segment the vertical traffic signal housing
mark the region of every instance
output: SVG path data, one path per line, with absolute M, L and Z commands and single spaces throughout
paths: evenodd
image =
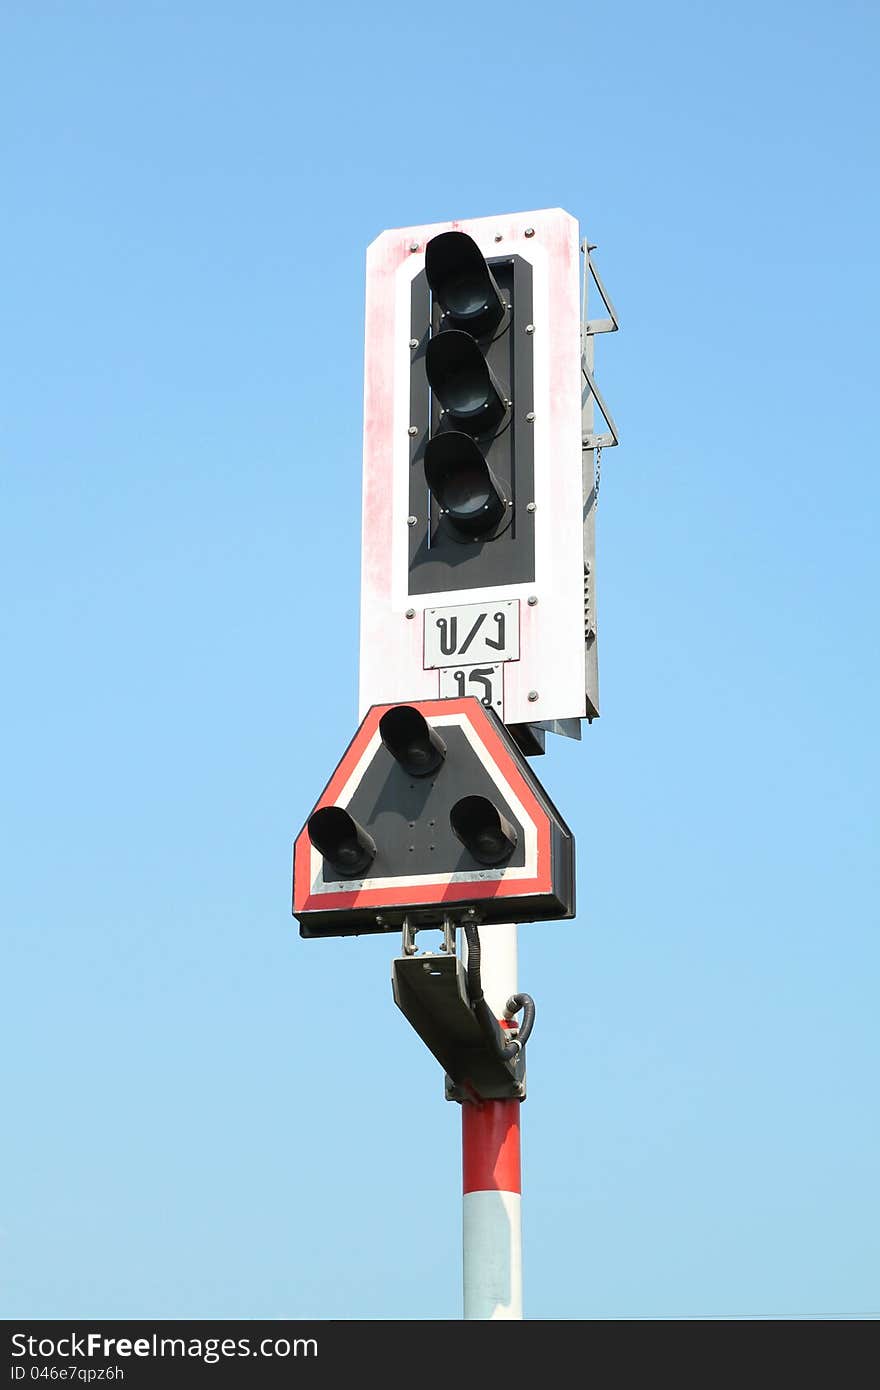
M 516 254 L 487 259 L 470 235 L 455 230 L 441 232 L 426 241 L 424 269 L 411 284 L 410 439 L 409 514 L 414 518 L 409 535 L 408 591 L 413 597 L 531 582 L 535 579 L 534 383 L 531 262 Z
M 485 699 L 508 726 L 578 719 L 588 711 L 585 649 L 593 639 L 596 579 L 592 553 L 585 550 L 592 480 L 582 440 L 581 265 L 577 220 L 558 207 L 389 229 L 380 233 L 367 252 L 365 334 L 359 709 L 469 694 Z

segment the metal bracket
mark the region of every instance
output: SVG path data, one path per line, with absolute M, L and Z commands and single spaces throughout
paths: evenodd
M 415 936 L 417 928 L 413 927 L 408 916 L 405 915 L 403 919 L 402 942 L 402 952 L 406 957 L 414 956 L 416 952 Z
M 619 320 L 615 309 L 593 262 L 590 253 L 597 247 L 584 240 L 581 247 L 583 253 L 585 257 L 585 275 L 588 271 L 592 277 L 610 317 L 604 319 L 586 320 L 586 285 L 584 290 L 582 322 L 583 334 L 588 336 L 600 333 L 619 331 Z
M 455 921 L 447 916 L 443 923 L 444 941 L 441 953 L 416 955 L 414 941 L 416 929 L 408 920 L 404 924 L 404 955 L 392 962 L 392 989 L 395 1002 L 446 1072 L 445 1098 L 461 1102 L 479 1102 L 491 1099 L 525 1099 L 525 1048 L 519 1047 L 513 1059 L 505 1060 L 494 1050 L 479 1024 L 469 1001 L 465 968 L 455 951 Z
M 440 948 L 443 953 L 456 956 L 456 921 L 451 915 L 444 915 L 441 923 L 433 921 L 416 924 L 409 915 L 404 915 L 402 927 L 402 951 L 404 956 L 411 957 L 417 955 L 416 934 L 419 930 L 443 930 L 443 941 Z M 468 913 L 468 921 L 475 918 L 471 908 Z
M 585 358 L 582 358 L 582 372 L 586 385 L 582 393 L 582 405 L 587 405 L 591 393 L 608 427 L 608 431 L 600 434 L 589 431 L 582 436 L 582 449 L 613 447 L 619 445 L 619 436 L 616 424 L 588 366 Z
M 584 414 L 582 449 L 613 447 L 619 444 L 619 433 L 612 415 L 596 383 L 593 373 L 593 357 L 592 344 L 587 341 L 599 333 L 619 331 L 619 322 L 617 313 L 592 260 L 591 253 L 596 248 L 585 239 L 580 246 L 585 258 L 581 326 L 582 344 L 581 367 L 585 385 L 582 390 L 582 406 Z M 587 319 L 587 294 L 590 277 L 596 286 L 610 317 L 591 320 Z M 592 411 L 587 411 L 591 398 L 596 402 L 608 428 L 608 432 L 598 433 L 593 431 Z

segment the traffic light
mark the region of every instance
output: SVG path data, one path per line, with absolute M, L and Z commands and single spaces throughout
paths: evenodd
M 413 594 L 443 593 L 534 580 L 535 570 L 534 492 L 532 266 L 520 256 L 508 254 L 487 260 L 471 236 L 461 230 L 441 232 L 426 242 L 424 270 L 414 278 L 411 286 L 410 472 L 411 532 L 409 540 L 409 591 Z
M 442 521 L 456 539 L 463 541 L 491 538 L 503 520 L 508 522 L 509 499 L 487 463 L 484 455 L 472 437 L 461 432 L 450 430 L 436 436 L 427 443 L 425 453 L 425 476 L 429 490 L 439 506 Z
M 370 836 L 346 810 L 337 806 L 327 806 L 317 810 L 310 816 L 307 827 L 309 839 L 337 875 L 341 877 L 353 877 L 364 873 L 369 867 L 376 855 L 376 845 Z
M 539 752 L 546 727 L 579 735 L 579 718 L 596 711 L 594 568 L 587 530 L 590 469 L 584 467 L 578 230 L 576 220 L 559 208 L 386 230 L 370 246 L 367 258 L 365 338 L 363 523 L 359 709 L 471 694 L 501 717 L 526 752 Z
M 455 329 L 463 329 L 477 337 L 492 333 L 501 323 L 507 310 L 505 301 L 489 266 L 473 239 L 460 231 L 453 230 L 433 236 L 427 243 L 425 251 L 425 270 L 430 287 L 440 306 L 442 313 Z
M 409 776 L 424 777 L 437 770 L 446 755 L 446 747 L 442 739 L 429 725 L 420 711 L 411 706 L 401 705 L 389 709 L 379 720 L 380 741 Z
M 454 834 L 478 862 L 494 866 L 509 860 L 516 846 L 518 837 L 515 829 L 491 799 L 483 796 L 469 795 L 456 802 L 450 812 L 450 824 Z
M 509 922 L 573 916 L 574 906 L 574 849 L 572 836 L 503 723 L 472 696 L 370 709 L 294 844 L 293 909 L 305 937 L 399 930 L 405 918 L 415 925 L 442 923 L 445 918 Z

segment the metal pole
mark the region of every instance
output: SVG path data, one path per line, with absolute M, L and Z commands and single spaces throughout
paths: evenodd
M 489 1100 L 479 1104 L 467 1102 L 462 1105 L 463 1203 L 463 1283 L 465 1320 L 522 1319 L 521 1169 L 520 1160 L 520 1100 Z M 481 974 L 484 996 L 498 1019 L 504 1023 L 506 1001 L 517 991 L 517 929 L 515 925 L 490 925 L 481 930 Z

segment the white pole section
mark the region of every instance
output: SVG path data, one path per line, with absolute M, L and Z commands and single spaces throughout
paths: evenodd
M 463 1200 L 463 1280 L 465 1320 L 522 1319 L 522 1284 L 520 1100 L 511 1099 L 462 1104 Z M 495 1016 L 503 1022 L 506 1002 L 516 992 L 517 964 L 517 930 L 515 925 L 489 925 L 480 929 L 481 977 L 484 995 Z

